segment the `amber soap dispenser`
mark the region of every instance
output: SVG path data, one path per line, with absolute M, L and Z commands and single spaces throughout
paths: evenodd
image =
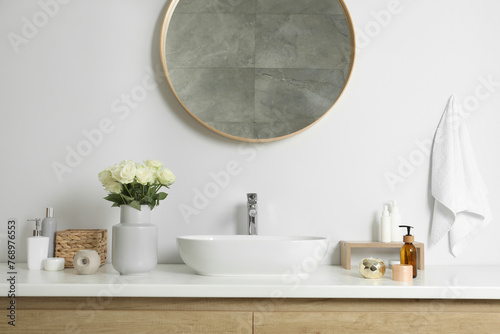
M 407 234 L 403 238 L 404 243 L 405 243 L 401 249 L 400 254 L 400 264 L 408 264 L 412 265 L 413 269 L 413 278 L 417 278 L 417 250 L 413 244 L 414 240 L 414 236 L 410 234 L 412 226 L 404 225 L 398 225 L 401 227 L 407 228 Z

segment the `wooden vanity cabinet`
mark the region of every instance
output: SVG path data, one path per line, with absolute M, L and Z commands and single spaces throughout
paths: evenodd
M 228 333 L 283 334 L 306 333 L 324 334 L 329 333 L 394 333 L 398 332 L 417 333 L 500 333 L 500 300 L 449 300 L 343 299 L 294 299 L 202 298 L 76 297 L 20 297 L 16 300 L 16 327 L 8 325 L 6 316 L 0 324 L 0 333 L 195 333 Z M 1 297 L 1 305 L 8 305 L 9 299 Z

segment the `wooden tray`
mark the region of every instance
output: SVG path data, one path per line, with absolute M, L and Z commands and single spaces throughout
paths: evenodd
M 404 244 L 404 242 L 391 242 L 387 243 L 368 241 L 340 241 L 340 248 L 341 266 L 347 269 L 351 269 L 351 249 L 354 248 L 401 248 Z M 417 269 L 424 270 L 425 266 L 424 251 L 424 244 L 419 242 L 414 242 L 413 244 L 417 251 Z

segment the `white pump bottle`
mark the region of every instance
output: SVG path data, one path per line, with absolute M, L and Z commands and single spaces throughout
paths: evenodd
M 33 236 L 27 238 L 27 266 L 29 270 L 41 270 L 43 265 L 43 260 L 47 258 L 49 246 L 49 238 L 41 235 L 41 230 L 40 219 L 30 219 L 27 221 L 35 221 L 36 226 L 33 232 Z
M 381 218 L 381 242 L 391 242 L 392 229 L 391 228 L 391 220 L 388 208 L 388 205 L 384 205 L 384 209 Z

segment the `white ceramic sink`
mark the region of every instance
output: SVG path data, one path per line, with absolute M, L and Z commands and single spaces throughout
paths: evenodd
M 237 235 L 201 235 L 177 237 L 177 242 L 181 258 L 185 263 L 199 274 L 217 276 L 234 276 L 287 275 L 314 270 L 324 257 L 328 249 L 328 239 L 320 237 L 311 237 L 299 236 L 295 237 L 283 236 Z

